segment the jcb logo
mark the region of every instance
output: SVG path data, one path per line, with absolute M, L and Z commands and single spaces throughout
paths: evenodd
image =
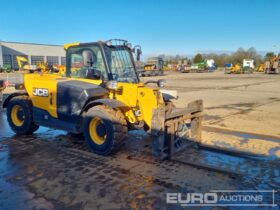
M 33 95 L 35 96 L 48 97 L 48 89 L 40 88 L 33 88 Z

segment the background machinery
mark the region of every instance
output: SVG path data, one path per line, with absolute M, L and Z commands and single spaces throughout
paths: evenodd
M 249 60 L 245 59 L 244 58 L 243 63 L 241 66 L 239 63 L 231 64 L 232 63 L 225 64 L 225 68 L 224 73 L 227 74 L 236 74 L 253 73 L 254 71 L 254 60 Z
M 211 72 L 216 70 L 217 68 L 217 66 L 214 60 L 215 59 L 208 59 L 206 60 L 208 71 L 210 71 Z
M 233 66 L 233 64 L 231 63 L 226 63 L 224 66 L 224 72 L 225 74 L 229 74 L 230 73 Z
M 264 72 L 267 74 L 279 74 L 280 72 L 280 58 L 279 56 L 275 56 L 273 57 L 268 61 L 265 62 L 264 67 L 265 68 Z
M 163 75 L 163 70 L 164 62 L 162 58 L 160 57 L 151 57 L 153 58 L 148 58 L 148 59 L 145 65 L 144 66 L 144 71 L 141 72 L 142 76 L 152 76 Z
M 191 70 L 191 66 L 189 62 L 187 61 L 189 60 L 184 60 L 183 62 L 181 61 L 180 60 L 177 66 L 177 71 L 180 71 L 182 73 L 189 73 Z
M 20 71 L 24 71 L 33 72 L 37 70 L 38 69 L 36 65 L 33 65 L 29 64 L 29 62 L 27 58 L 23 56 L 16 56 L 17 64 L 18 62 L 18 67 Z
M 227 74 L 242 74 L 243 72 L 241 65 L 237 63 L 238 64 L 225 64 L 225 69 L 224 73 Z
M 255 61 L 252 59 L 243 59 L 243 64 L 242 68 L 243 67 L 242 69 L 243 73 L 253 73 L 255 68 Z
M 36 65 L 30 65 L 27 58 L 23 56 L 18 56 L 16 57 L 19 69 L 19 70 L 23 71 L 27 71 L 28 72 L 33 73 L 36 71 L 44 73 L 58 73 L 64 75 L 65 75 L 66 71 L 66 67 L 63 65 L 50 65 L 46 62 L 40 62 Z
M 265 65 L 266 64 L 263 63 L 259 64 L 260 65 L 256 68 L 256 72 L 265 72 Z
M 207 65 L 207 63 L 204 59 L 204 61 L 197 63 L 192 64 L 191 67 L 191 72 L 194 73 L 199 73 L 208 72 Z
M 126 40 L 110 40 L 105 42 L 77 43 L 65 45 L 67 61 L 66 77 L 56 74 L 24 74 L 24 84 L 20 86 L 22 90 L 12 94 L 4 101 L 3 107 L 7 109 L 7 118 L 10 126 L 15 133 L 23 135 L 34 133 L 41 126 L 50 127 L 63 130 L 76 134 L 82 134 L 91 150 L 99 155 L 108 155 L 115 151 L 123 144 L 129 130 L 138 129 L 143 129 L 152 135 L 153 154 L 160 159 L 170 158 L 188 145 L 188 140 L 199 141 L 201 137 L 201 129 L 203 105 L 201 100 L 191 102 L 186 108 L 176 109 L 170 99 L 177 99 L 177 93 L 173 91 L 162 90 L 164 80 L 141 82 L 136 72 L 135 64 L 132 54 L 136 52 Z M 158 87 L 147 86 L 156 83 Z
M 213 72 L 217 68 L 214 60 L 212 59 L 208 59 L 201 61 L 202 62 L 192 64 L 191 67 L 191 72 L 199 73 L 208 72 Z
M 9 73 L 13 71 L 10 65 L 6 64 L 2 65 L 4 66 L 0 66 L 0 73 Z

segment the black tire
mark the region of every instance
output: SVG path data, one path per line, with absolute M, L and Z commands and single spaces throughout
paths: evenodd
M 32 109 L 32 103 L 30 99 L 26 96 L 19 96 L 11 99 L 8 104 L 7 109 L 7 116 L 8 122 L 11 128 L 16 134 L 21 135 L 28 135 L 33 134 L 40 127 L 33 122 Z M 16 117 L 15 117 L 14 112 L 15 114 L 17 107 L 19 110 Z M 19 118 L 18 119 L 20 123 L 15 123 L 15 118 Z M 21 115 L 21 117 L 18 116 Z
M 84 138 L 84 137 L 83 133 L 74 133 L 68 132 L 68 135 L 74 138 L 83 140 Z
M 113 109 L 103 105 L 99 105 L 89 109 L 85 115 L 83 126 L 84 136 L 87 143 L 90 149 L 95 153 L 101 155 L 108 155 L 112 153 L 116 152 L 123 143 L 127 136 L 128 129 L 127 127 L 127 123 L 121 111 Z M 97 125 L 96 130 L 93 128 L 95 124 L 90 124 L 97 120 L 101 121 L 101 123 L 99 122 L 98 126 L 102 127 L 101 130 L 102 134 L 99 135 Z M 94 139 L 92 132 L 97 135 L 97 139 Z M 103 138 L 101 144 L 99 138 Z

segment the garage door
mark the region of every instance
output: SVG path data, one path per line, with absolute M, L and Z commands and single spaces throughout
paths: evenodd
M 3 65 L 6 65 L 12 68 L 12 56 L 10 55 L 3 55 Z
M 59 63 L 59 57 L 57 56 L 47 56 L 47 60 L 48 64 L 53 65 L 58 65 Z
M 66 65 L 66 57 L 61 57 L 61 65 Z
M 31 56 L 31 64 L 33 65 L 37 65 L 39 63 L 44 62 L 44 56 Z

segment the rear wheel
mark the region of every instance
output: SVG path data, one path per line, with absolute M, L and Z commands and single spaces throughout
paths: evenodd
M 31 134 L 37 130 L 40 127 L 33 122 L 32 109 L 32 104 L 30 100 L 29 100 L 27 96 L 18 96 L 20 97 L 16 97 L 12 98 L 8 104 L 7 109 L 7 116 L 8 122 L 12 130 L 17 134 L 22 135 L 26 135 Z
M 106 106 L 100 105 L 101 106 L 96 106 L 88 110 L 85 117 L 83 126 L 84 132 L 84 136 L 86 140 L 88 145 L 94 153 L 102 155 L 108 155 L 114 152 L 123 144 L 128 132 L 127 124 L 121 111 L 112 109 Z

